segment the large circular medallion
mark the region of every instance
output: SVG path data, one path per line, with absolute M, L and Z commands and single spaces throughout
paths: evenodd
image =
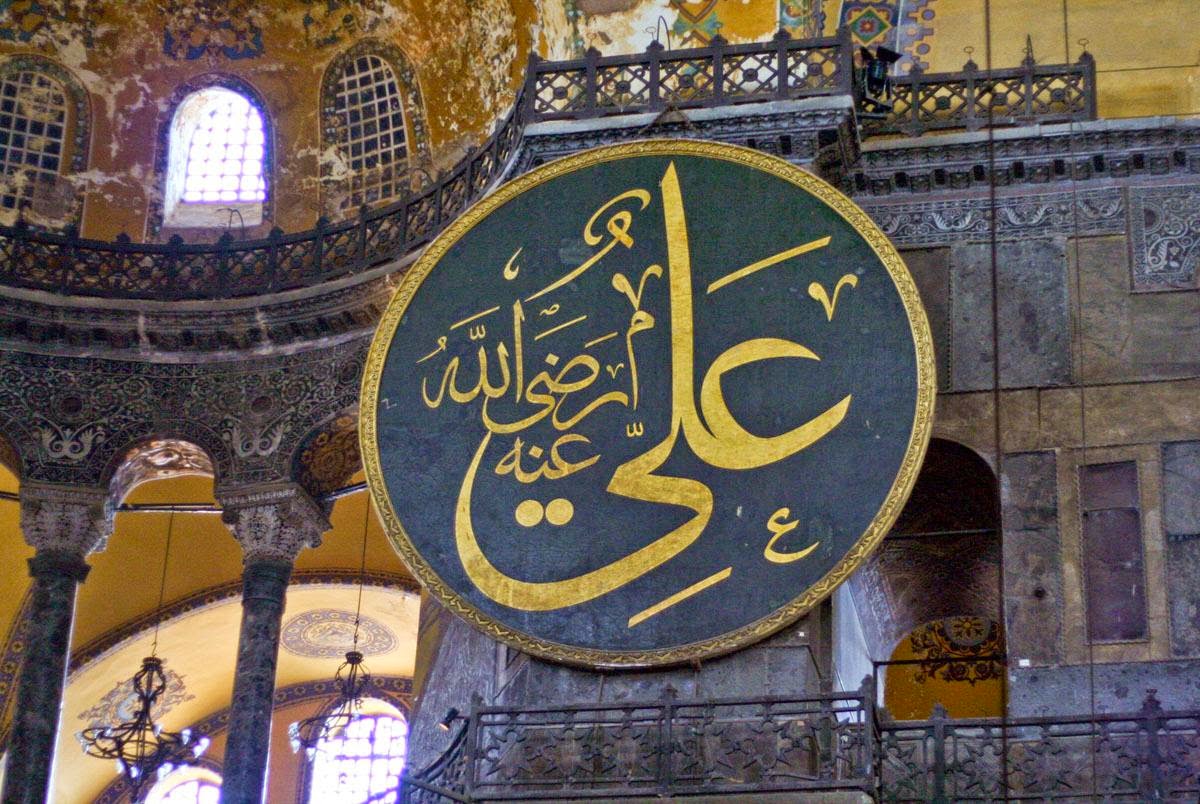
M 439 601 L 487 633 L 531 653 L 587 666 L 641 666 L 697 659 L 733 650 L 796 620 L 846 578 L 880 541 L 907 498 L 929 439 L 935 387 L 931 338 L 915 285 L 894 248 L 860 208 L 821 180 L 783 161 L 742 148 L 706 142 L 652 140 L 595 149 L 543 166 L 499 189 L 442 232 L 410 271 L 385 312 L 369 354 L 363 386 L 360 436 L 369 485 L 385 528 L 408 566 Z

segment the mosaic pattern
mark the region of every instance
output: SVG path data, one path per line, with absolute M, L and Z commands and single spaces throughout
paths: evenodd
M 910 634 L 910 642 L 915 656 L 923 660 L 912 679 L 919 684 L 931 679 L 966 682 L 974 686 L 975 682 L 1002 678 L 1005 671 L 1005 664 L 994 657 L 1004 655 L 1004 643 L 1002 629 L 991 620 L 976 616 L 959 616 L 927 624 Z
M 897 50 L 907 56 L 897 65 L 901 73 L 909 73 L 915 67 L 928 71 L 929 64 L 926 58 L 930 52 L 931 46 L 929 40 L 934 33 L 933 22 L 935 13 L 932 7 L 934 0 L 905 0 L 898 36 L 898 45 Z
M 86 10 L 87 0 L 0 0 L 0 42 L 9 42 L 36 47 L 64 47 L 75 41 L 90 47 L 93 42 L 91 25 Z
M 706 47 L 718 33 L 722 26 L 716 11 L 719 0 L 707 0 L 701 3 L 687 3 L 682 0 L 671 0 L 671 7 L 677 11 L 677 16 L 672 26 L 675 48 Z
M 302 19 L 307 43 L 319 48 L 338 44 L 351 38 L 373 32 L 379 25 L 385 10 L 383 0 L 304 0 L 306 10 Z
M 340 658 L 355 647 L 353 639 L 355 615 L 350 611 L 335 609 L 317 609 L 294 616 L 284 624 L 280 641 L 283 648 L 295 655 L 312 658 Z M 366 615 L 361 614 L 357 649 L 366 656 L 387 654 L 399 644 L 396 635 L 382 623 Z
M 357 430 L 357 414 L 341 415 L 309 437 L 299 450 L 297 480 L 311 495 L 318 496 L 341 488 L 361 467 L 361 461 Z
M 845 2 L 842 7 L 840 25 L 848 29 L 855 45 L 867 47 L 883 46 L 892 47 L 895 40 L 895 30 L 899 21 L 899 0 L 893 2 Z
M 81 729 L 102 727 L 132 720 L 137 713 L 138 697 L 134 689 L 132 677 L 116 685 L 94 706 L 77 715 L 77 719 L 86 723 Z M 158 720 L 180 704 L 194 699 L 195 696 L 188 692 L 182 676 L 164 665 L 163 669 L 166 680 L 166 690 L 152 708 L 152 716 Z
M 779 0 L 779 27 L 787 32 L 794 38 L 816 38 L 822 35 L 825 20 L 823 4 L 820 0 Z
M 1162 290 L 1195 288 L 1197 275 L 1197 264 L 1200 260 L 1200 188 L 1193 185 L 1170 187 L 1133 187 L 1129 193 L 1130 237 L 1132 252 L 1133 286 L 1135 290 Z
M 259 4 L 251 0 L 168 0 L 165 10 L 166 24 L 163 37 L 163 50 L 166 55 L 177 60 L 196 60 L 206 55 L 221 56 L 235 60 L 261 56 L 264 51 Z

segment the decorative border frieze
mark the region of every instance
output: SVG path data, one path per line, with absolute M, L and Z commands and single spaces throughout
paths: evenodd
M 1005 196 L 995 200 L 995 226 L 997 237 L 1011 239 L 1027 237 L 1033 234 L 1042 237 L 1057 234 L 1115 234 L 1124 232 L 1127 224 L 1125 195 L 1120 188 L 1110 188 Z M 899 246 L 942 246 L 964 241 L 982 241 L 990 239 L 992 202 L 988 197 L 976 197 L 940 200 L 924 200 L 906 203 L 876 202 L 868 198 L 858 200 L 889 238 Z

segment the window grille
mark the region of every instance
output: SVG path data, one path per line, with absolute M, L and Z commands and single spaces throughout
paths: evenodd
M 353 59 L 346 65 L 338 79 L 334 102 L 334 110 L 339 120 L 340 145 L 349 169 L 349 194 L 343 206 L 355 206 L 393 199 L 407 193 L 408 171 L 408 152 L 403 108 L 395 74 L 391 66 L 379 56 L 368 54 Z
M 67 100 L 62 85 L 40 73 L 32 71 L 6 73 L 0 79 L 0 173 L 5 177 L 0 192 L 0 207 L 11 209 L 25 206 L 32 200 L 37 183 L 53 184 L 60 173 L 67 122 Z
M 358 717 L 340 733 L 322 741 L 315 753 L 311 770 L 308 801 L 312 804 L 337 801 L 364 801 L 369 799 L 380 804 L 390 804 L 397 801 L 396 794 L 387 792 L 397 789 L 404 765 L 407 747 L 407 722 L 402 718 L 389 713 Z
M 192 132 L 188 148 L 184 189 L 182 199 L 185 203 L 204 202 L 260 202 L 265 200 L 265 182 L 263 174 L 264 136 L 263 122 L 260 114 L 242 95 L 226 90 L 206 90 L 209 95 Z

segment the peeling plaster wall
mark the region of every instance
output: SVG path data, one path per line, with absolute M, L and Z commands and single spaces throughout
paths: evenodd
M 156 165 L 174 103 L 186 85 L 203 86 L 212 75 L 232 76 L 251 85 L 265 101 L 273 133 L 275 163 L 268 179 L 274 216 L 259 227 L 248 227 L 245 236 L 262 235 L 274 224 L 288 232 L 312 227 L 321 209 L 320 160 L 335 158 L 320 151 L 320 87 L 324 69 L 333 58 L 363 38 L 372 37 L 403 49 L 414 66 L 424 102 L 433 169 L 454 163 L 472 145 L 485 138 L 495 121 L 509 109 L 533 43 L 537 10 L 532 0 L 226 0 L 162 0 L 131 4 L 118 0 L 66 0 L 47 13 L 17 3 L 0 13 L 0 55 L 35 52 L 57 60 L 77 77 L 90 95 L 92 139 L 88 170 L 74 178 L 85 194 L 82 234 L 108 240 L 123 232 L 138 240 L 153 236 L 155 207 L 161 199 L 163 179 Z M 189 232 L 189 239 L 212 240 L 217 232 Z

